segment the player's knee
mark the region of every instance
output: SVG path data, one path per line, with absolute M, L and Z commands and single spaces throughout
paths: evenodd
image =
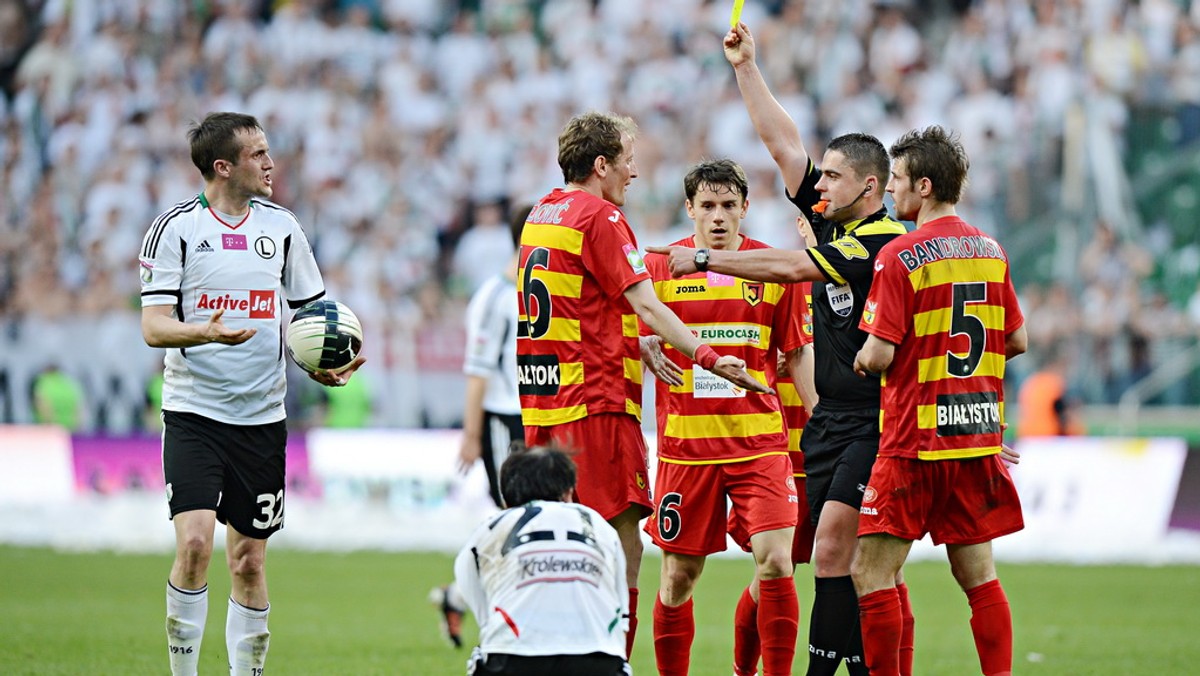
M 760 580 L 771 579 L 777 579 L 791 576 L 793 571 L 790 550 L 771 550 L 764 555 L 757 565 L 757 575 Z
M 212 541 L 200 533 L 184 535 L 179 544 L 178 555 L 181 566 L 189 570 L 206 568 L 211 558 L 212 550 Z
M 235 555 L 231 554 L 228 558 L 230 574 L 244 580 L 257 580 L 263 575 L 265 566 L 265 552 L 256 550 L 239 553 Z

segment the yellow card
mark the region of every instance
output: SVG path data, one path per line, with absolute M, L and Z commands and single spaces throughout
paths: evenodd
M 734 0 L 730 21 L 731 28 L 736 27 L 739 22 L 743 7 L 744 0 Z

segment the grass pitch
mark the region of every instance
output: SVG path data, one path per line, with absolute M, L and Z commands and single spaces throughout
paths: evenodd
M 443 554 L 361 552 L 341 554 L 273 550 L 267 556 L 273 606 L 268 673 L 288 675 L 384 674 L 413 676 L 463 674 L 468 651 L 450 649 L 438 635 L 435 610 L 425 601 L 430 588 L 449 580 L 452 558 Z M 1200 568 L 1188 566 L 1150 567 L 1003 565 L 1000 574 L 1013 607 L 1015 630 L 1015 673 L 1063 676 L 1162 674 L 1191 674 L 1200 660 Z M 63 553 L 42 549 L 0 548 L 0 675 L 168 674 L 164 632 L 164 587 L 171 557 L 98 553 Z M 916 618 L 916 673 L 926 676 L 959 676 L 979 673 L 968 624 L 969 610 L 943 562 L 925 562 L 906 567 Z M 749 559 L 710 559 L 696 594 L 697 634 L 692 656 L 693 675 L 728 676 L 731 672 L 732 616 L 736 598 L 752 573 Z M 217 551 L 210 574 L 210 610 L 199 673 L 227 674 L 223 631 L 228 584 L 222 552 Z M 654 674 L 651 616 L 659 559 L 648 556 L 643 573 L 639 634 L 633 662 L 635 674 Z M 801 605 L 801 635 L 795 673 L 802 675 L 812 589 L 810 568 L 797 571 Z M 464 637 L 469 646 L 477 638 L 474 622 L 468 618 Z

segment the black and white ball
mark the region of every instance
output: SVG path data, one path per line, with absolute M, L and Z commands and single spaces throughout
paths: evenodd
M 306 371 L 327 370 L 335 373 L 345 369 L 355 360 L 361 351 L 363 336 L 361 323 L 354 313 L 342 302 L 320 299 L 304 305 L 295 312 L 287 329 L 286 342 L 289 355 L 297 365 Z

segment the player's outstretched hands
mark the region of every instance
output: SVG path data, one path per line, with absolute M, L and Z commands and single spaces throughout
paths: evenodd
M 662 351 L 663 340 L 659 335 L 642 336 L 639 340 L 640 357 L 643 363 L 657 379 L 671 386 L 679 386 L 683 384 L 682 375 L 683 369 L 665 356 Z
M 696 249 L 676 245 L 671 246 L 654 246 L 646 247 L 647 253 L 660 254 L 667 256 L 669 270 L 672 276 L 676 278 L 698 271 L 694 260 Z
M 749 391 L 765 394 L 774 394 L 775 390 L 757 380 L 745 371 L 745 361 L 730 355 L 724 355 L 719 358 L 710 371 Z
M 346 368 L 336 373 L 332 371 L 319 369 L 309 373 L 309 377 L 319 383 L 327 387 L 336 387 L 343 386 L 348 382 L 351 377 L 366 361 L 365 357 L 359 356 Z
M 232 345 L 243 343 L 256 334 L 256 329 L 246 328 L 234 330 L 224 324 L 221 320 L 225 310 L 219 309 L 214 311 L 204 328 L 204 336 L 210 342 Z
M 723 38 L 724 55 L 734 68 L 744 63 L 755 61 L 755 47 L 753 38 L 746 24 L 740 22 L 730 30 Z

